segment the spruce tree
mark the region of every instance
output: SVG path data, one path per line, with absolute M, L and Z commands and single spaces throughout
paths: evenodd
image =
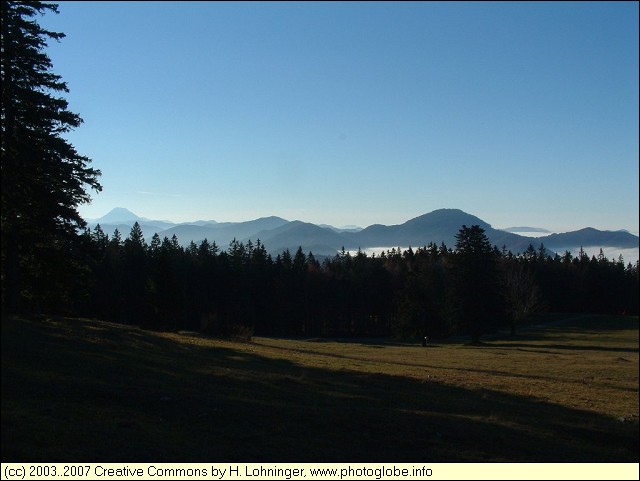
M 55 274 L 59 274 L 61 268 L 70 265 L 69 252 L 78 237 L 77 230 L 86 226 L 76 207 L 91 200 L 87 189 L 102 190 L 98 180 L 101 171 L 88 167 L 92 160 L 82 155 L 65 139 L 64 135 L 81 124 L 83 119 L 68 110 L 68 102 L 58 95 L 68 91 L 66 83 L 52 71 L 52 63 L 44 51 L 48 40 L 61 40 L 65 35 L 41 28 L 34 17 L 50 12 L 58 13 L 57 5 L 35 1 L 20 2 L 1 1 L 1 79 L 2 101 L 1 212 L 2 253 L 2 304 L 8 311 L 17 311 L 23 290 L 33 298 L 35 294 L 32 285 L 34 279 L 47 279 L 49 284 L 55 283 Z
M 483 229 L 477 225 L 469 227 L 463 225 L 456 236 L 456 247 L 454 260 L 453 287 L 454 300 L 458 316 L 458 320 L 470 335 L 473 344 L 479 343 L 480 337 L 495 325 L 500 308 L 497 271 L 497 255 Z

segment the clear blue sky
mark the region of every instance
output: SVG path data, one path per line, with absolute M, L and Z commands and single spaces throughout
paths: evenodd
M 102 173 L 103 191 L 79 211 L 86 218 L 100 217 L 118 205 L 144 217 L 182 222 L 199 220 L 242 221 L 269 215 L 335 225 L 397 224 L 439 208 L 460 208 L 498 227 L 531 226 L 563 231 L 589 226 L 638 232 L 639 168 L 638 2 L 371 3 L 106 2 L 59 2 L 60 14 L 39 17 L 40 25 L 68 36 L 59 43 L 51 42 L 48 51 L 56 72 L 68 83 L 70 108 L 86 121 L 68 138 Z

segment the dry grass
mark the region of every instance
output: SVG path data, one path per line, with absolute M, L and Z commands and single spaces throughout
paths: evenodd
M 516 336 L 490 336 L 479 346 L 470 346 L 461 341 L 435 343 L 426 349 L 417 345 L 385 343 L 374 340 L 318 342 L 261 338 L 256 338 L 254 345 L 245 347 L 271 358 L 285 358 L 304 366 L 335 370 L 343 369 L 368 373 L 378 373 L 409 378 L 422 382 L 436 382 L 467 389 L 488 389 L 616 417 L 638 418 L 638 318 L 616 318 L 596 316 L 576 316 L 552 325 L 531 328 Z
M 249 343 L 212 339 L 192 334 L 155 333 L 113 324 L 81 319 L 2 319 L 2 461 L 247 461 L 349 461 L 514 462 L 613 461 L 638 462 L 638 318 L 581 316 L 525 331 L 514 338 L 494 336 L 476 348 L 455 340 L 426 347 L 378 340 L 307 340 L 255 338 Z

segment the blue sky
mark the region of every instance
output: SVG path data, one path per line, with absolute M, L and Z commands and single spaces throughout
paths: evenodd
M 98 218 L 119 205 L 143 217 L 181 222 L 198 220 L 241 221 L 269 215 L 335 225 L 397 224 L 439 208 L 460 208 L 498 227 L 533 226 L 562 232 L 587 226 L 638 233 L 639 168 L 638 125 L 638 2 L 501 3 L 339 2 L 73 2 L 59 2 L 59 14 L 39 17 L 40 25 L 67 35 L 47 48 L 56 72 L 68 83 L 70 108 L 86 122 L 68 136 L 71 143 L 101 171 L 104 190 L 79 210 L 85 218 Z

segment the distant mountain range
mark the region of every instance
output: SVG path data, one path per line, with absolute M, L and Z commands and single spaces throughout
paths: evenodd
M 531 227 L 511 227 L 507 228 L 501 229 L 507 232 L 516 233 L 542 233 L 551 234 L 551 231 L 548 230 L 543 228 Z
M 192 241 L 198 244 L 206 238 L 210 242 L 215 241 L 220 248 L 225 249 L 233 239 L 244 242 L 260 240 L 273 255 L 288 249 L 293 252 L 299 247 L 320 256 L 333 256 L 343 247 L 347 250 L 401 247 L 421 247 L 433 242 L 439 245 L 443 242 L 452 249 L 455 245 L 455 237 L 462 225 L 478 225 L 483 228 L 490 241 L 500 248 L 504 247 L 514 253 L 524 252 L 530 244 L 537 248 L 542 244 L 550 251 L 562 253 L 566 250 L 572 251 L 584 247 L 628 249 L 639 247 L 639 237 L 624 231 L 602 231 L 592 228 L 585 228 L 577 231 L 533 237 L 519 235 L 514 232 L 529 232 L 544 233 L 544 229 L 529 227 L 510 228 L 505 230 L 495 229 L 489 224 L 477 217 L 457 209 L 440 209 L 409 220 L 403 224 L 387 226 L 376 224 L 362 229 L 355 226 L 340 228 L 297 221 L 289 221 L 275 216 L 261 218 L 245 222 L 231 222 L 201 221 L 186 223 L 174 223 L 167 221 L 142 218 L 124 208 L 116 208 L 101 218 L 88 221 L 89 227 L 94 228 L 98 223 L 106 234 L 111 235 L 117 228 L 124 239 L 137 221 L 148 241 L 156 232 L 162 238 L 170 238 L 175 234 L 182 245 L 187 245 Z

